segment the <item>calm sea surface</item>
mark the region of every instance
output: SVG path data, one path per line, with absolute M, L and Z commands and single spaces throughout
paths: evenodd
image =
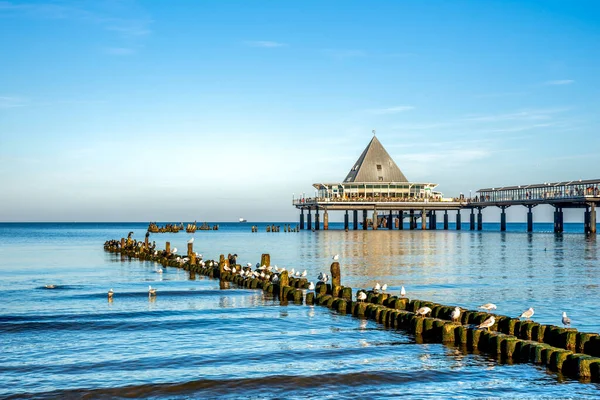
M 148 224 L 131 223 L 79 224 L 0 224 L 0 397 L 93 398 L 133 397 L 154 398 L 396 398 L 404 395 L 419 398 L 471 397 L 588 398 L 600 396 L 600 385 L 569 380 L 530 364 L 503 365 L 483 354 L 466 353 L 445 344 L 419 344 L 406 332 L 386 329 L 374 322 L 333 314 L 327 308 L 293 305 L 281 306 L 258 290 L 236 288 L 220 289 L 218 281 L 200 277 L 192 279 L 183 271 L 171 267 L 159 275 L 153 263 L 127 260 L 103 251 L 104 240 L 125 237 L 130 230 L 142 241 Z M 222 224 L 219 231 L 197 231 L 193 249 L 212 259 L 223 253 L 237 253 L 239 263 L 258 262 L 261 253 L 271 253 L 272 264 L 304 270 L 314 282 L 319 271 L 328 271 L 332 254 L 340 254 L 342 285 L 369 288 L 378 282 L 389 284 L 388 292 L 397 293 L 403 284 L 409 297 L 472 308 L 487 302 L 496 302 L 499 314 L 516 316 L 529 307 L 535 307 L 535 321 L 560 325 L 561 311 L 566 311 L 579 331 L 600 332 L 597 306 L 600 299 L 600 247 L 596 238 L 585 238 L 581 224 L 565 224 L 566 234 L 553 235 L 551 224 L 536 224 L 536 234 L 525 234 L 525 224 L 508 224 L 509 232 L 499 233 L 498 224 L 484 224 L 485 232 L 455 231 L 328 231 L 289 233 L 266 233 L 261 223 L 259 233 L 250 233 L 250 224 Z M 150 235 L 160 249 L 168 240 L 183 253 L 189 233 Z M 151 302 L 147 295 L 148 284 L 157 288 L 158 296 Z M 111 304 L 105 294 L 112 287 L 116 294 Z M 57 284 L 57 289 L 44 289 L 46 284 Z

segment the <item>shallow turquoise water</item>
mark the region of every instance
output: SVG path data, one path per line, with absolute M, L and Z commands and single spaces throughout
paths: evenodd
M 503 365 L 485 355 L 463 353 L 455 348 L 439 344 L 420 344 L 405 332 L 386 329 L 372 322 L 334 314 L 325 308 L 292 305 L 281 306 L 258 290 L 219 287 L 218 281 L 198 277 L 192 281 L 185 272 L 169 267 L 163 275 L 154 272 L 154 263 L 126 260 L 102 250 L 103 241 L 134 233 L 134 238 L 143 239 L 147 224 L 0 224 L 0 293 L 4 304 L 0 311 L 0 397 L 34 395 L 51 398 L 77 397 L 261 398 L 286 397 L 293 398 L 418 397 L 597 397 L 598 385 L 568 380 L 531 364 Z M 257 262 L 262 252 L 270 253 L 273 264 L 307 270 L 309 278 L 329 269 L 332 254 L 340 254 L 343 285 L 371 287 L 377 282 L 389 284 L 388 292 L 397 293 L 403 284 L 409 296 L 473 308 L 485 302 L 496 302 L 500 314 L 515 316 L 530 306 L 536 309 L 535 321 L 558 324 L 563 310 L 573 319 L 573 326 L 583 331 L 600 332 L 595 305 L 599 297 L 598 242 L 581 234 L 523 233 L 521 224 L 508 225 L 515 232 L 499 233 L 495 224 L 486 224 L 484 232 L 457 231 L 331 231 L 285 233 L 250 233 L 249 224 L 221 224 L 220 231 L 199 231 L 195 235 L 194 249 L 211 259 L 222 253 L 237 252 L 239 262 Z M 176 234 L 155 234 L 150 237 L 162 249 L 166 240 L 183 251 L 189 235 L 183 232 Z M 150 302 L 146 293 L 149 284 L 158 289 L 158 297 Z M 111 287 L 116 292 L 114 302 L 107 303 L 106 292 Z M 565 227 L 574 233 L 582 230 L 576 224 Z M 44 289 L 45 284 L 59 285 L 55 290 Z

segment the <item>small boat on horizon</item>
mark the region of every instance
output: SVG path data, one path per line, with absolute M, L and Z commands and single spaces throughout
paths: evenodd
M 239 222 L 242 223 L 248 222 L 247 221 L 247 220 L 243 218 L 239 218 Z

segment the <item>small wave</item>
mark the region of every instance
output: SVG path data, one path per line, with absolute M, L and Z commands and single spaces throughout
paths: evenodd
M 418 376 L 412 371 L 355 372 L 349 373 L 334 373 L 296 376 L 290 375 L 279 375 L 269 376 L 253 379 L 247 378 L 227 379 L 217 380 L 205 379 L 179 383 L 169 383 L 138 385 L 117 388 L 83 389 L 56 391 L 34 394 L 38 398 L 79 398 L 83 399 L 102 398 L 157 398 L 177 396 L 188 396 L 192 395 L 209 397 L 235 395 L 239 397 L 273 396 L 278 393 L 285 394 L 286 391 L 297 392 L 307 390 L 314 391 L 343 386 L 350 387 L 356 387 L 366 385 L 373 386 L 391 384 L 395 385 L 416 381 L 426 383 L 440 380 L 443 374 L 449 380 L 461 378 L 451 371 L 430 370 L 432 371 L 419 371 Z

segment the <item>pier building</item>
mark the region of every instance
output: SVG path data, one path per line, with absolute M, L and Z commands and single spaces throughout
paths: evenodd
M 583 180 L 479 189 L 473 199 L 462 196 L 447 198 L 440 192 L 435 190 L 438 185 L 430 182 L 410 182 L 374 135 L 343 181 L 330 183 L 314 183 L 315 197 L 293 198 L 293 206 L 300 210 L 300 229 L 319 230 L 321 226 L 325 230 L 329 229 L 329 211 L 344 211 L 344 228 L 358 230 L 360 225 L 364 230 L 370 228 L 404 229 L 404 222 L 407 217 L 409 229 L 417 229 L 420 220 L 421 229 L 437 229 L 437 215 L 443 212 L 443 229 L 448 230 L 448 212 L 456 212 L 456 230 L 462 229 L 462 210 L 469 214 L 469 230 L 482 230 L 483 222 L 482 210 L 488 207 L 498 207 L 500 211 L 500 231 L 506 231 L 506 209 L 512 206 L 527 206 L 527 232 L 533 232 L 533 208 L 539 205 L 549 205 L 554 207 L 554 232 L 563 232 L 564 226 L 563 210 L 567 208 L 584 208 L 584 233 L 596 234 L 596 208 L 600 201 L 600 179 Z M 352 212 L 352 226 L 350 226 L 350 212 Z

